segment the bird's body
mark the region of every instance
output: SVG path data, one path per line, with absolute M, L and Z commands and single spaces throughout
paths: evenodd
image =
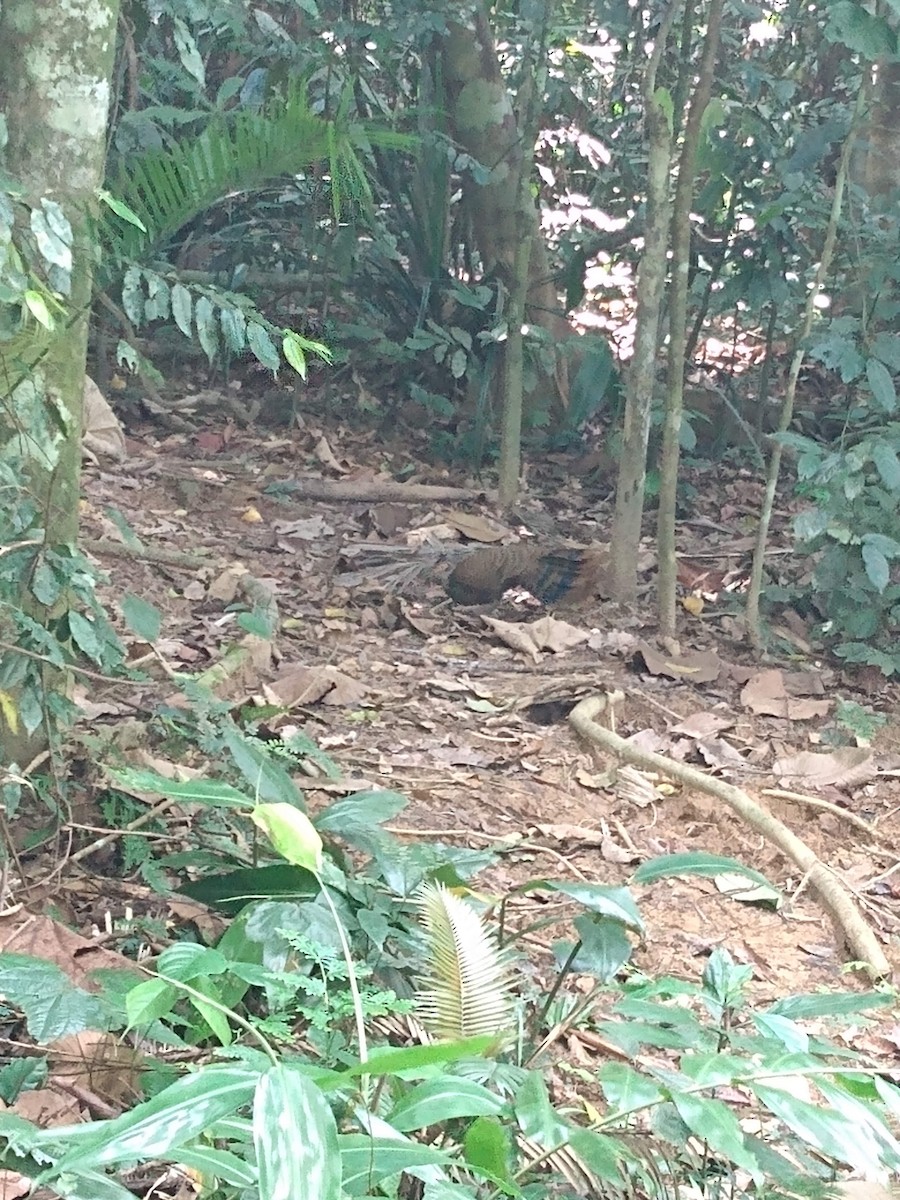
M 543 603 L 549 605 L 563 603 L 575 604 L 605 593 L 609 559 L 607 547 L 577 548 L 563 547 L 551 548 L 530 543 L 519 543 L 511 545 L 486 547 L 470 552 L 453 569 L 446 583 L 447 594 L 457 603 L 464 605 L 485 604 L 499 601 L 508 589 L 521 586 Z

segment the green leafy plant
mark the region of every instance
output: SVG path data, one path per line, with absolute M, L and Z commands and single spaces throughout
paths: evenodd
M 813 503 L 795 519 L 795 532 L 805 552 L 815 555 L 814 600 L 822 616 L 822 633 L 844 661 L 877 666 L 886 677 L 899 673 L 900 661 L 893 633 L 900 615 L 900 540 L 896 536 L 896 514 L 900 491 L 900 425 L 892 422 L 854 440 L 849 447 L 833 450 L 797 433 L 784 435 L 786 443 L 796 449 L 799 491 Z

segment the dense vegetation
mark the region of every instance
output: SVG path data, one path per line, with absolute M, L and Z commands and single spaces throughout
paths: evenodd
M 789 603 L 813 614 L 818 651 L 891 678 L 900 673 L 898 307 L 896 28 L 852 1 L 774 6 L 687 0 L 653 12 L 622 4 L 455 8 L 209 0 L 43 5 L 74 45 L 99 13 L 118 26 L 113 69 L 97 49 L 98 111 L 95 187 L 73 165 L 43 169 L 15 36 L 38 38 L 25 0 L 4 0 L 0 23 L 0 93 L 9 99 L 0 127 L 0 788 L 7 825 L 40 813 L 30 851 L 66 826 L 73 677 L 137 680 L 76 536 L 84 365 L 104 383 L 118 363 L 163 422 L 170 390 L 199 353 L 219 376 L 255 363 L 299 377 L 287 423 L 304 407 L 415 438 L 430 460 L 498 483 L 502 503 L 515 502 L 523 464 L 605 443 L 618 596 L 633 595 L 639 537 L 648 511 L 658 523 L 660 628 L 671 635 L 675 609 L 674 521 L 686 494 L 680 463 L 715 462 L 766 481 L 747 615 L 749 640 L 766 645 L 769 620 Z M 133 1048 L 128 1102 L 88 1123 L 43 1128 L 11 1112 L 0 1117 L 3 1165 L 63 1196 L 114 1199 L 148 1190 L 135 1164 L 177 1163 L 209 1196 L 450 1198 L 675 1192 L 810 1194 L 848 1166 L 861 1173 L 900 1169 L 900 1091 L 839 1037 L 841 1021 L 860 1022 L 892 1001 L 885 991 L 789 996 L 762 1009 L 750 1003 L 750 970 L 716 949 L 699 978 L 646 978 L 633 963 L 642 917 L 629 890 L 534 877 L 520 888 L 566 900 L 566 931 L 538 978 L 512 969 L 532 930 L 511 896 L 488 904 L 475 880 L 499 855 L 399 840 L 383 828 L 407 802 L 392 790 L 351 792 L 309 816 L 298 775 L 339 780 L 340 766 L 303 733 L 271 739 L 262 714 L 236 711 L 185 675 L 180 705 L 161 702 L 149 727 L 159 770 L 106 761 L 97 790 L 108 822 L 130 827 L 122 865 L 160 893 L 185 895 L 218 913 L 214 935 L 196 925 L 144 931 L 157 950 L 149 967 L 97 973 L 87 991 L 38 956 L 0 952 L 0 991 L 34 1046 L 0 1066 L 0 1096 L 9 1106 L 48 1078 L 48 1043 L 89 1029 Z M 192 806 L 202 847 L 154 858 L 135 832 L 166 810 L 137 817 L 133 796 Z M 579 1111 L 561 1101 L 554 1047 L 568 1031 L 590 1025 L 609 1053 L 584 1079 Z M 775 494 L 794 504 L 794 555 L 781 573 L 764 565 Z M 120 622 L 152 647 L 161 613 L 138 597 L 124 596 Z M 643 864 L 635 881 L 677 873 L 749 872 L 734 863 L 664 860 Z M 244 631 L 267 636 L 265 604 L 247 605 Z M 175 762 L 204 764 L 187 783 Z

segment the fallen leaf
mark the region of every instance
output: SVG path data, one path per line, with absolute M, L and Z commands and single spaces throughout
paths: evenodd
M 875 777 L 878 771 L 872 754 L 868 749 L 857 747 L 843 747 L 827 754 L 805 751 L 780 757 L 773 764 L 772 773 L 783 782 L 799 784 L 816 789 L 832 786 L 848 789 L 859 786 Z
M 812 719 L 826 715 L 831 706 L 831 700 L 797 700 L 790 694 L 789 687 L 790 676 L 786 677 L 779 669 L 771 669 L 759 672 L 748 681 L 741 692 L 741 702 L 755 714 L 777 716 L 797 721 Z M 811 686 L 809 673 L 798 673 L 794 686 L 801 690 Z
M 653 675 L 661 675 L 678 680 L 687 679 L 695 683 L 713 682 L 717 679 L 721 670 L 721 662 L 713 651 L 694 652 L 676 655 L 668 655 L 656 649 L 644 641 L 638 641 L 636 657 L 642 660 L 648 672 Z
M 694 738 L 709 737 L 735 725 L 735 719 L 718 713 L 706 711 L 692 714 L 685 718 L 672 728 L 670 732 Z
M 290 709 L 294 707 L 319 703 L 338 706 L 348 706 L 358 704 L 367 695 L 365 686 L 331 666 L 294 668 L 283 673 L 269 684 L 263 686 L 262 691 L 267 703 Z
M 502 540 L 510 531 L 482 516 L 458 511 L 452 511 L 445 516 L 446 523 L 470 540 L 482 543 L 495 543 Z

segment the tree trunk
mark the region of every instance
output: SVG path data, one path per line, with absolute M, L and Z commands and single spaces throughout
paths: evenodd
M 20 464 L 22 492 L 37 508 L 34 524 L 40 543 L 18 582 L 0 575 L 0 598 L 44 624 L 52 613 L 35 594 L 34 581 L 48 551 L 59 550 L 67 558 L 77 542 L 83 394 L 93 258 L 89 222 L 103 174 L 118 0 L 40 0 L 4 0 L 0 9 L 0 85 L 9 131 L 4 167 L 24 188 L 24 203 L 33 212 L 42 213 L 42 198 L 57 205 L 73 230 L 71 272 L 58 265 L 50 279 L 66 309 L 49 335 L 22 346 L 23 337 L 16 338 L 17 357 L 7 354 L 0 362 L 0 450 L 10 450 Z M 41 673 L 32 658 L 27 676 L 13 670 L 16 686 L 7 694 L 0 726 L 0 760 L 24 764 L 45 742 L 44 723 L 46 691 L 63 689 L 67 680 L 57 671 Z M 13 703 L 19 718 L 10 722 Z
M 669 191 L 672 145 L 670 119 L 656 89 L 657 72 L 676 12 L 678 0 L 673 0 L 664 12 L 645 71 L 643 89 L 648 156 L 646 228 L 638 275 L 634 353 L 625 376 L 626 394 L 622 446 L 618 474 L 615 513 L 610 542 L 614 549 L 612 557 L 612 582 L 614 598 L 621 603 L 633 599 L 637 592 L 637 567 L 643 518 L 647 452 L 656 375 L 659 328 L 668 269 Z
M 522 137 L 509 91 L 499 66 L 486 6 L 477 0 L 469 25 L 450 21 L 442 45 L 444 79 L 454 134 L 466 152 L 491 173 L 486 183 L 480 185 L 467 175 L 464 184 L 466 200 L 485 273 L 494 274 L 510 291 L 515 277 L 515 259 L 521 236 L 520 195 L 517 183 L 521 176 L 523 154 Z M 557 346 L 572 335 L 552 277 L 537 210 L 532 214 L 531 249 L 526 319 L 546 330 Z M 562 410 L 568 404 L 567 370 L 561 358 L 554 376 L 541 382 L 545 395 L 548 388 Z

